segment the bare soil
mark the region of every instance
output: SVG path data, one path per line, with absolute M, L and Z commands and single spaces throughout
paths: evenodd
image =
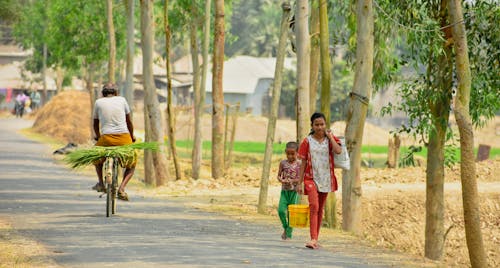
M 380 246 L 418 255 L 423 256 L 425 216 L 425 166 L 400 169 L 374 169 L 362 168 L 361 173 L 363 184 L 363 234 L 360 238 Z M 194 206 L 226 213 L 232 216 L 249 220 L 271 220 L 278 224 L 276 209 L 279 197 L 279 184 L 274 178 L 280 157 L 273 157 L 268 200 L 270 218 L 257 215 L 256 210 L 261 174 L 261 160 L 258 156 L 240 155 L 236 154 L 234 166 L 223 180 L 214 180 L 210 178 L 210 167 L 205 160 L 201 174 L 202 179 L 196 180 L 185 178 L 172 184 L 152 189 L 137 189 L 158 196 L 198 197 L 192 198 Z M 90 138 L 90 114 L 88 94 L 73 91 L 62 93 L 53 98 L 44 108 L 37 113 L 33 129 L 38 132 L 57 138 L 64 142 L 86 143 Z M 483 238 L 490 267 L 500 267 L 500 175 L 500 158 L 477 163 L 477 177 L 480 195 Z M 449 266 L 470 267 L 465 240 L 459 166 L 446 170 L 446 184 L 445 188 L 446 202 L 445 228 L 450 229 L 446 238 L 444 262 Z M 236 141 L 265 141 L 267 123 L 267 119 L 253 116 L 240 116 L 237 122 Z M 494 147 L 500 147 L 500 117 L 497 117 L 475 134 L 476 144 L 488 144 Z M 367 123 L 364 130 L 363 144 L 386 145 L 390 132 Z M 191 112 L 185 110 L 177 114 L 177 139 L 192 138 L 194 120 Z M 290 120 L 278 120 L 275 141 L 295 140 L 295 122 Z M 211 119 L 207 114 L 203 119 L 203 138 L 209 140 L 211 133 Z M 343 135 L 344 122 L 335 122 L 332 127 L 336 135 Z M 137 129 L 142 129 L 142 111 L 134 113 L 134 121 Z M 190 161 L 182 160 L 183 174 L 189 177 Z M 337 193 L 337 211 L 341 220 L 341 194 Z M 141 181 L 141 175 L 137 174 L 136 178 Z M 411 139 L 403 141 L 410 145 Z M 336 177 L 341 178 L 340 170 Z

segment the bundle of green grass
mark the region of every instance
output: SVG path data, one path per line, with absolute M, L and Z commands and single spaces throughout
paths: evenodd
M 155 151 L 158 150 L 158 142 L 144 142 L 142 143 L 136 143 L 128 145 L 107 147 L 97 146 L 92 147 L 84 149 L 76 150 L 67 155 L 64 159 L 65 162 L 70 165 L 74 169 L 83 167 L 88 165 L 92 165 L 106 157 L 110 157 L 117 158 L 120 163 L 129 163 L 135 161 L 137 156 L 135 150 L 151 150 Z

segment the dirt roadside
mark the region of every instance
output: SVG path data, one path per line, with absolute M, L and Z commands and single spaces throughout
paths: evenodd
M 400 169 L 361 169 L 364 195 L 363 204 L 363 219 L 364 233 L 360 238 L 372 244 L 420 256 L 423 256 L 425 213 L 425 168 L 421 167 Z M 276 207 L 279 198 L 278 183 L 271 177 L 270 181 L 271 187 L 268 198 L 269 216 L 263 217 L 255 212 L 261 173 L 260 165 L 245 163 L 236 168 L 223 180 L 216 181 L 211 179 L 209 166 L 203 166 L 202 179 L 197 181 L 186 179 L 177 182 L 172 186 L 165 186 L 154 189 L 143 189 L 138 185 L 135 189 L 147 196 L 170 197 L 174 196 L 185 201 L 189 201 L 192 206 L 208 210 L 222 212 L 237 218 L 252 221 L 263 220 L 273 224 L 277 224 Z M 490 267 L 500 267 L 500 191 L 498 187 L 500 180 L 500 159 L 484 161 L 477 164 L 477 179 L 479 184 L 483 238 L 487 252 Z M 445 228 L 450 230 L 445 246 L 444 264 L 455 267 L 468 267 L 468 257 L 465 241 L 462 205 L 460 187 L 459 167 L 446 169 L 446 184 L 445 188 L 446 202 Z M 265 133 L 266 121 L 261 118 L 247 117 L 238 122 L 237 139 L 248 140 L 244 134 L 257 139 L 256 133 Z M 500 118 L 498 117 L 474 136 L 479 143 L 488 143 L 498 147 Z M 376 144 L 385 145 L 387 141 L 387 133 L 375 128 L 364 133 L 374 134 L 365 136 L 364 141 L 368 144 Z M 179 116 L 179 124 L 185 127 L 177 135 L 186 135 L 190 133 L 188 123 L 192 118 L 188 116 Z M 281 139 L 295 139 L 286 135 L 288 129 L 293 129 L 293 125 L 286 125 L 291 123 L 283 120 L 281 130 Z M 337 193 L 338 218 L 341 219 L 341 194 Z M 190 170 L 190 161 L 182 161 L 182 170 Z M 277 174 L 277 165 L 273 164 L 271 174 Z M 203 135 L 208 135 L 210 127 L 208 122 Z M 82 124 L 79 119 L 66 124 Z M 273 158 L 273 163 L 278 163 L 280 156 Z M 70 98 L 64 102 L 75 101 L 80 98 Z M 71 113 L 65 111 L 67 117 L 72 119 Z M 343 127 L 334 125 L 334 129 L 339 130 Z M 140 112 L 134 119 L 140 120 Z M 67 129 L 74 131 L 74 126 Z
M 94 177 L 74 172 L 54 161 L 47 146 L 27 139 L 4 129 L 6 125 L 16 125 L 20 119 L 12 121 L 0 119 L 1 130 L 0 135 L 0 182 L 0 217 L 9 221 L 22 238 L 40 242 L 47 251 L 33 253 L 25 252 L 27 263 L 23 266 L 17 263 L 13 267 L 40 267 L 36 261 L 41 257 L 46 257 L 65 267 L 235 267 L 243 266 L 266 267 L 280 265 L 290 267 L 303 267 L 306 263 L 312 267 L 432 267 L 437 265 L 419 258 L 367 245 L 348 235 L 336 231 L 323 235 L 321 250 L 311 251 L 303 246 L 309 232 L 305 229 L 297 229 L 292 241 L 283 242 L 279 237 L 280 229 L 278 225 L 232 218 L 191 208 L 171 195 L 164 199 L 152 198 L 155 189 L 146 189 L 138 186 L 128 189 L 133 202 L 119 202 L 119 214 L 110 218 L 104 218 L 103 201 L 89 188 L 95 181 Z M 0 230 L 0 241 L 8 235 L 8 231 Z M 198 199 L 195 195 L 186 198 Z M 51 263 L 42 263 L 50 267 Z

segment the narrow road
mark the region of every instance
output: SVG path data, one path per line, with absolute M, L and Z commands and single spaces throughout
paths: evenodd
M 119 202 L 117 215 L 109 218 L 104 217 L 105 200 L 89 189 L 96 179 L 76 174 L 66 167 L 56 163 L 52 157 L 50 147 L 30 140 L 19 134 L 18 130 L 31 126 L 31 122 L 20 119 L 6 118 L 0 120 L 0 218 L 5 219 L 20 233 L 42 243 L 53 254 L 51 258 L 62 267 L 277 267 L 420 267 L 424 265 L 399 254 L 350 244 L 345 241 L 333 242 L 334 248 L 326 247 L 319 250 L 304 249 L 304 240 L 298 239 L 283 243 L 279 238 L 280 226 L 268 226 L 227 219 L 220 215 L 203 212 L 184 206 L 180 201 L 138 197 L 131 191 L 132 202 Z

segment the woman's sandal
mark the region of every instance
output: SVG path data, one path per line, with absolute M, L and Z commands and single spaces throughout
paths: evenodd
M 123 191 L 118 191 L 118 196 L 117 194 L 118 199 L 125 201 L 129 201 L 129 199 L 127 193 Z
M 305 247 L 312 249 L 318 249 L 319 247 L 317 243 L 307 242 L 309 243 L 306 243 Z

